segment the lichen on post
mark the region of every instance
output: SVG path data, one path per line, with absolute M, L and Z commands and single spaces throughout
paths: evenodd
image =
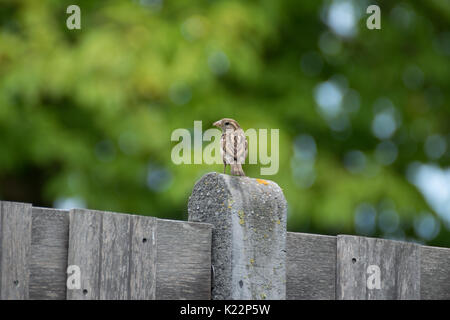
M 212 238 L 212 264 L 213 268 L 212 299 L 220 300 L 225 299 L 286 299 L 286 224 L 287 204 L 281 188 L 273 181 L 213 173 L 207 173 L 195 185 L 188 205 L 189 221 L 210 223 L 214 226 Z

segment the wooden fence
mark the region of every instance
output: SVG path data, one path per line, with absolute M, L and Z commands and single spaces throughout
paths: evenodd
M 81 209 L 74 209 L 69 211 L 34 207 L 30 204 L 0 202 L 0 299 L 211 299 L 211 248 L 212 224 L 159 219 L 150 217 Z M 288 232 L 287 237 L 286 287 L 288 299 L 450 299 L 450 249 L 425 246 L 404 242 L 344 235 L 328 236 Z M 68 266 L 77 266 L 81 272 L 80 288 L 68 289 Z M 380 280 L 377 286 L 376 275 Z

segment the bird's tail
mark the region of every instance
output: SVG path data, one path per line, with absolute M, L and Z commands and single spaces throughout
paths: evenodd
M 230 171 L 231 175 L 245 176 L 245 174 L 243 170 L 242 165 L 239 163 L 234 163 L 230 164 L 231 169 Z

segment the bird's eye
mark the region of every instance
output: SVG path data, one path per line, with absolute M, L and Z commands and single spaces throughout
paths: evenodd
M 229 125 L 231 123 L 229 122 L 225 122 L 225 125 Z

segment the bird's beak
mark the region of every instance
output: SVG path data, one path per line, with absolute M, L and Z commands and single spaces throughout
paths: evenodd
M 217 121 L 213 123 L 213 126 L 220 127 L 220 121 Z

